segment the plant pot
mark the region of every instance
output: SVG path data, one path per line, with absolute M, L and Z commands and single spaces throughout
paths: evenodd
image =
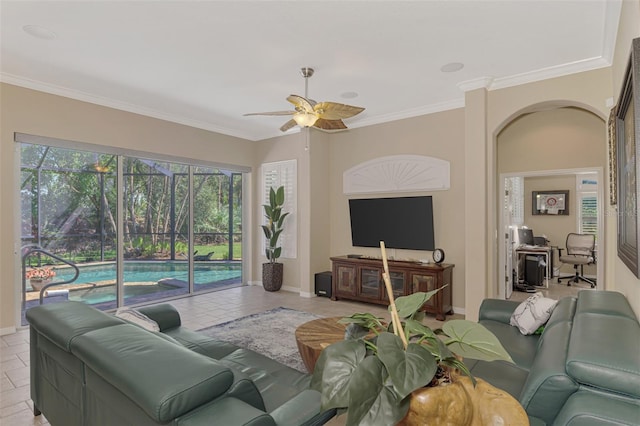
M 31 288 L 35 291 L 40 291 L 43 287 L 51 282 L 51 279 L 47 279 L 43 280 L 44 279 L 38 279 L 32 278 L 29 280 Z
M 499 424 L 512 425 L 528 425 L 529 421 L 526 413 L 519 402 L 506 392 L 493 386 L 481 379 L 476 379 L 478 384 L 474 387 L 469 377 L 454 375 L 453 383 L 432 387 L 427 387 L 414 391 L 411 396 L 409 410 L 405 418 L 400 422 L 398 426 L 414 426 L 428 424 L 479 426 Z
M 283 280 L 283 263 L 263 263 L 262 274 L 262 280 L 263 286 L 266 291 L 278 291 L 281 289 Z

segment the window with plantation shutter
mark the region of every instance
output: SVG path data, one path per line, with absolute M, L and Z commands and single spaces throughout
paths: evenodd
M 597 236 L 598 224 L 598 219 L 597 214 L 598 210 L 597 201 L 597 174 L 593 173 L 587 174 L 578 174 L 576 181 L 577 190 L 578 232 L 584 234 L 592 234 Z
M 524 222 L 524 178 L 521 176 L 513 176 L 505 179 L 505 187 L 504 210 L 507 214 L 509 216 L 505 218 L 508 225 L 522 225 Z
M 282 258 L 297 258 L 297 160 L 287 160 L 278 162 L 264 163 L 262 166 L 262 202 L 260 207 L 261 217 L 261 224 L 267 224 L 262 205 L 269 203 L 269 191 L 272 187 L 276 189 L 281 186 L 284 186 L 285 194 L 285 202 L 282 211 L 290 213 L 285 220 L 284 225 L 284 229 L 280 237 L 279 244 L 282 248 Z M 266 240 L 263 234 L 262 243 L 262 252 L 264 256 L 266 245 Z
M 597 199 L 596 194 L 590 194 L 586 193 L 581 195 L 580 204 L 579 232 L 585 234 L 592 234 L 597 235 Z

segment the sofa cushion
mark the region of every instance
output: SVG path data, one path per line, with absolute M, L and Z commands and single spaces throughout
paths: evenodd
M 607 314 L 584 312 L 577 312 L 575 318 L 568 351 L 566 370 L 577 382 L 600 389 L 616 392 L 640 398 L 640 332 L 640 326 L 637 320 L 629 318 L 625 315 L 619 316 Z
M 625 400 L 609 395 L 601 394 L 585 391 L 578 391 L 569 398 L 564 405 L 561 411 L 555 420 L 554 424 L 569 426 L 605 426 L 618 425 L 637 426 L 640 422 L 640 403 L 636 401 Z
M 256 352 L 245 349 L 238 349 L 220 360 L 222 364 L 238 370 L 244 373 L 253 381 L 263 397 L 266 411 L 270 412 L 292 398 L 296 395 L 304 390 L 309 388 L 310 380 L 310 376 L 306 374 L 286 366 L 274 360 Z
M 618 292 L 610 291 L 603 291 L 582 290 L 578 294 L 576 313 L 586 312 L 603 314 L 613 316 L 622 316 L 637 321 L 637 318 L 625 296 Z
M 152 418 L 158 422 L 165 423 L 225 393 L 233 383 L 234 375 L 230 370 L 216 361 L 193 352 L 186 348 L 176 345 L 132 324 L 123 324 L 89 332 L 73 340 L 71 347 L 72 352 L 89 368 L 133 401 Z
M 77 337 L 93 330 L 116 325 L 124 324 L 124 321 L 120 319 L 91 307 L 85 303 L 73 301 L 67 301 L 65 302 L 42 305 L 27 310 L 26 317 L 31 326 L 58 346 L 64 350 L 69 351 L 71 346 L 71 342 Z
M 567 355 L 567 350 L 572 329 L 572 321 L 563 321 L 546 328 L 540 339 L 535 359 L 530 369 L 519 400 L 528 414 L 535 416 L 549 423 L 554 419 L 568 397 L 578 390 L 578 384 L 566 374 L 565 366 Z
M 251 406 L 236 398 L 229 397 L 213 401 L 175 420 L 174 426 L 201 426 L 224 425 L 255 426 L 276 426 L 276 423 L 272 417 L 266 413 Z
M 529 370 L 535 358 L 540 335 L 524 335 L 519 332 L 518 328 L 505 323 L 489 320 L 482 320 L 479 322 L 496 336 L 507 351 L 516 365 L 522 369 Z
M 236 345 L 228 342 L 217 340 L 203 334 L 186 329 L 183 327 L 179 327 L 168 330 L 164 333 L 185 347 L 193 351 L 214 359 L 221 359 L 240 348 Z
M 514 364 L 504 361 L 494 361 L 490 362 L 479 360 L 464 359 L 464 362 L 474 377 L 481 378 L 494 386 L 505 391 L 518 400 L 527 377 L 528 371 Z

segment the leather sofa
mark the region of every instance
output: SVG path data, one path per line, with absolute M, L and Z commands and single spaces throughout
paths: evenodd
M 640 425 L 640 324 L 626 298 L 618 292 L 583 290 L 575 297 L 566 297 L 559 300 L 541 335 L 522 335 L 517 327 L 509 325 L 511 315 L 519 302 L 491 299 L 484 300 L 480 307 L 479 322 L 495 334 L 514 360 L 514 364 L 499 362 L 468 361 L 467 365 L 473 374 L 508 392 L 520 402 L 530 417 L 532 425 Z
M 30 352 L 31 392 L 35 416 L 42 412 L 53 426 L 99 425 L 170 425 L 193 426 L 217 424 L 221 425 L 276 426 L 322 425 L 335 415 L 335 411 L 321 411 L 319 393 L 309 388 L 310 376 L 288 367 L 258 353 L 216 340 L 181 327 L 180 315 L 169 303 L 138 309 L 158 323 L 161 332 L 153 332 L 82 303 L 70 301 L 33 307 L 26 315 L 30 325 Z

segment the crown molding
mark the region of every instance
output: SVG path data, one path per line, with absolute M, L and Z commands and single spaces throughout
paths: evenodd
M 612 64 L 600 56 L 588 59 L 542 69 L 531 72 L 505 77 L 495 79 L 489 90 L 493 90 L 521 85 L 535 82 L 553 78 L 561 77 L 602 68 Z
M 163 112 L 150 108 L 145 107 L 91 94 L 81 91 L 26 78 L 6 73 L 0 73 L 0 82 L 15 85 L 21 87 L 85 102 L 141 115 L 188 126 L 253 141 L 258 140 L 256 135 L 214 125 L 214 124 Z
M 454 109 L 463 108 L 465 104 L 464 98 L 461 98 L 428 105 L 412 109 L 402 111 L 358 120 L 348 124 L 349 128 L 356 128 L 379 124 L 394 121 L 421 116 Z
M 465 92 L 469 91 L 483 88 L 489 90 L 491 89 L 492 84 L 494 80 L 493 77 L 484 76 L 486 77 L 481 77 L 476 79 L 468 80 L 461 82 L 457 85 L 461 90 Z

